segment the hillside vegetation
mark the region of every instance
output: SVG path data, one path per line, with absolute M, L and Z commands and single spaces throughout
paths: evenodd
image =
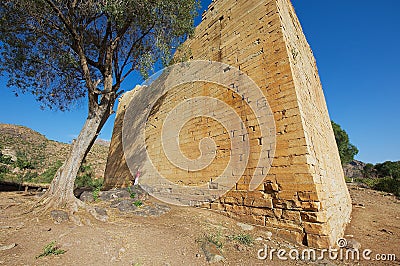
M 48 139 L 43 135 L 29 128 L 22 126 L 6 124 L 0 124 L 0 179 L 13 182 L 30 181 L 34 181 L 42 183 L 49 183 L 57 170 L 65 159 L 69 152 L 70 148 L 70 144 L 62 143 Z M 102 140 L 99 144 L 95 144 L 87 157 L 82 170 L 87 175 L 89 175 L 95 179 L 102 179 L 103 177 L 108 153 L 108 143 Z

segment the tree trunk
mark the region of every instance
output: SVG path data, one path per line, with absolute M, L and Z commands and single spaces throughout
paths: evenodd
M 111 100 L 107 106 L 99 106 L 94 111 L 90 111 L 87 119 L 77 139 L 73 142 L 71 151 L 67 159 L 57 172 L 48 190 L 44 195 L 40 204 L 46 205 L 46 209 L 51 208 L 58 208 L 71 207 L 74 209 L 84 204 L 76 198 L 73 193 L 76 176 L 85 157 L 91 148 L 101 129 L 111 114 L 112 106 Z

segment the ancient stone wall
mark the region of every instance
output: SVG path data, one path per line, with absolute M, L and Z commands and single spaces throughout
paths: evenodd
M 346 223 L 350 220 L 351 204 L 345 183 L 338 153 L 314 57 L 289 0 L 217 0 L 212 3 L 204 14 L 202 23 L 197 27 L 195 36 L 184 44 L 185 49 L 191 53 L 190 59 L 200 59 L 218 61 L 237 67 L 255 81 L 268 101 L 273 113 L 276 127 L 276 149 L 271 167 L 262 185 L 254 191 L 248 191 L 250 180 L 257 168 L 257 161 L 260 155 L 260 143 L 262 136 L 254 114 L 240 95 L 215 84 L 182 85 L 168 92 L 150 116 L 146 125 L 146 139 L 147 151 L 158 171 L 174 182 L 188 185 L 201 184 L 220 174 L 229 159 L 231 134 L 215 120 L 205 117 L 198 117 L 185 124 L 179 136 L 182 151 L 186 157 L 195 159 L 199 156 L 198 142 L 205 137 L 212 137 L 218 148 L 215 159 L 209 167 L 196 172 L 183 171 L 170 163 L 163 152 L 160 139 L 162 124 L 169 112 L 180 102 L 189 97 L 208 96 L 224 101 L 238 112 L 248 132 L 251 151 L 246 171 L 237 183 L 235 187 L 218 200 L 211 203 L 206 207 L 224 212 L 233 217 L 251 223 L 266 226 L 280 236 L 315 247 L 326 247 L 333 244 L 343 234 Z M 127 186 L 133 179 L 124 162 L 121 140 L 121 117 L 124 112 L 124 105 L 120 104 L 112 140 L 106 174 L 106 187 Z M 124 96 L 123 101 L 128 103 L 131 96 Z

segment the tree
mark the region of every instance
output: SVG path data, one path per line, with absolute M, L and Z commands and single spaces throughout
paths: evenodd
M 377 176 L 377 174 L 376 169 L 375 169 L 373 164 L 369 163 L 367 163 L 363 168 L 363 176 L 366 178 L 373 178 Z
M 74 182 L 81 164 L 103 126 L 112 113 L 115 101 L 122 92 L 120 84 L 133 72 L 138 71 L 145 75 L 159 59 L 166 64 L 171 57 L 171 51 L 192 33 L 197 4 L 195 0 L 87 0 L 83 1 L 73 0 L 1 0 L 0 5 L 0 36 L 1 50 L 0 72 L 8 76 L 8 86 L 15 88 L 16 92 L 32 93 L 42 106 L 63 111 L 68 110 L 79 100 L 87 98 L 88 115 L 85 123 L 78 137 L 73 143 L 69 156 L 60 168 L 41 202 L 46 207 L 70 206 L 71 207 L 84 206 L 73 194 Z
M 347 133 L 337 124 L 335 122 L 331 121 L 339 153 L 342 165 L 344 165 L 352 161 L 353 160 L 355 155 L 358 154 L 358 150 L 354 145 L 349 142 L 349 138 Z
M 394 162 L 390 161 L 386 161 L 383 163 L 379 163 L 374 166 L 375 170 L 376 169 L 378 176 L 378 177 L 382 178 L 389 177 L 395 179 L 400 179 L 400 161 Z

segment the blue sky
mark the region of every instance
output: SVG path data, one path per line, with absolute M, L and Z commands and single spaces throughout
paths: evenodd
M 375 163 L 387 160 L 400 160 L 400 17 L 397 13 L 400 9 L 400 0 L 383 0 L 378 2 L 369 0 L 337 0 L 333 1 L 309 0 L 292 0 L 303 29 L 315 55 L 331 119 L 341 125 L 349 134 L 351 142 L 359 148 L 360 152 L 356 158 L 363 161 Z M 9 123 L 27 126 L 54 140 L 69 142 L 78 135 L 87 115 L 86 106 L 83 102 L 72 111 L 64 113 L 58 111 L 40 110 L 39 105 L 30 95 L 21 95 L 15 97 L 13 91 L 5 86 L 6 80 L 0 77 L 0 123 Z M 110 140 L 115 116 L 113 115 L 102 130 L 100 138 Z M 133 88 L 140 78 L 133 76 L 129 83 L 125 83 L 125 91 Z M 202 11 L 206 8 L 210 1 L 202 1 Z

